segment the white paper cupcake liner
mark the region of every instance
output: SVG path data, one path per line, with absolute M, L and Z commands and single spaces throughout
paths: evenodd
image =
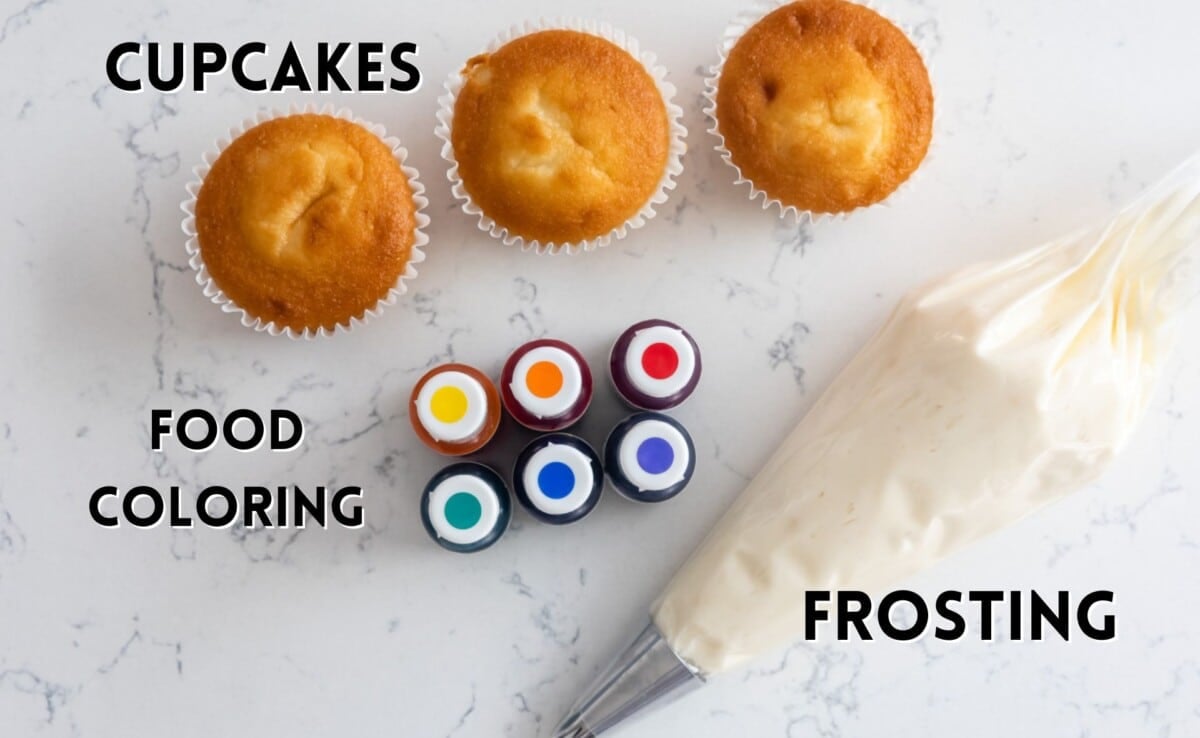
M 286 111 L 277 108 L 261 111 L 230 129 L 228 136 L 217 140 L 213 148 L 203 154 L 201 163 L 193 169 L 194 179 L 187 184 L 188 197 L 180 205 L 185 214 L 181 228 L 188 238 L 185 246 L 197 283 L 202 287 L 204 295 L 225 312 L 239 314 L 242 325 L 274 336 L 285 335 L 292 339 L 310 339 L 348 332 L 380 314 L 383 308 L 394 304 L 407 290 L 405 282 L 418 276 L 415 266 L 426 258 L 422 247 L 428 244 L 429 238 L 423 230 L 429 225 L 429 217 L 423 211 L 429 205 L 416 169 L 406 164 L 408 152 L 397 137 L 388 136 L 383 126 L 357 117 L 345 108 L 336 109 L 330 104 L 320 107 L 310 104 L 303 107 L 292 105 Z M 351 317 L 331 330 L 325 327 L 296 330 L 251 315 L 225 294 L 214 282 L 203 261 L 195 225 L 195 204 L 204 180 L 216 160 L 231 142 L 252 128 L 267 121 L 296 114 L 319 114 L 350 121 L 370 131 L 388 146 L 399 163 L 407 179 L 415 208 L 415 225 L 413 245 L 405 269 L 385 296 L 361 315 Z
M 832 219 L 845 219 L 850 214 L 874 208 L 888 208 L 898 194 L 910 188 L 933 158 L 938 104 L 935 90 L 930 144 L 922 161 L 910 176 L 881 201 L 842 212 L 832 213 L 811 211 L 784 204 L 756 186 L 733 161 L 717 123 L 716 98 L 719 79 L 730 52 L 746 31 L 775 9 L 792 4 L 793 0 L 768 0 L 753 5 L 737 14 L 726 29 L 719 45 L 717 63 L 711 66 L 704 82 L 704 112 L 709 122 L 708 132 L 717 138 L 715 149 L 736 175 L 735 186 L 747 185 L 750 191 L 748 196 L 751 201 L 761 199 L 762 209 L 779 208 L 779 218 L 791 218 L 798 224 L 819 222 Z M 878 13 L 902 31 L 913 44 L 921 58 L 932 83 L 933 69 L 930 63 L 930 50 L 913 29 L 897 22 L 874 3 L 851 0 Z
M 438 100 L 439 105 L 435 135 L 443 141 L 441 156 L 449 165 L 447 174 L 454 197 L 459 200 L 463 211 L 469 215 L 478 217 L 478 228 L 508 245 L 519 244 L 522 250 L 540 253 L 573 253 L 593 250 L 625 237 L 629 231 L 640 228 L 656 215 L 656 206 L 666 202 L 669 191 L 676 187 L 676 178 L 683 171 L 682 159 L 686 149 L 686 129 L 681 122 L 683 111 L 674 101 L 676 87 L 666 79 L 667 70 L 656 63 L 657 55 L 641 49 L 636 39 L 604 23 L 579 19 L 538 20 L 512 27 L 495 38 L 483 52 L 490 54 L 519 37 L 546 30 L 568 30 L 586 33 L 605 39 L 624 50 L 641 63 L 656 84 L 666 108 L 670 127 L 670 140 L 666 165 L 655 191 L 638 212 L 608 233 L 585 241 L 556 243 L 528 240 L 500 225 L 484 213 L 467 192 L 460 177 L 451 138 L 455 102 L 463 84 L 462 72 L 455 70 L 445 82 L 445 92 Z

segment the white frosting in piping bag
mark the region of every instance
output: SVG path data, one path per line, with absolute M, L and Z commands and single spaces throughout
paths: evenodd
M 718 672 L 804 636 L 804 591 L 846 589 L 881 591 L 963 546 L 1092 481 L 1123 446 L 1145 408 L 1172 343 L 1170 320 L 1180 301 L 1180 266 L 1200 237 L 1200 158 L 1195 157 L 1101 228 L 1060 239 L 1004 261 L 970 267 L 906 295 L 886 323 L 821 396 L 677 574 L 653 608 L 654 621 L 678 656 L 704 673 Z

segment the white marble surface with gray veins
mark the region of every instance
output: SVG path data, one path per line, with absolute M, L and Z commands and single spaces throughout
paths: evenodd
M 616 0 L 427 3 L 209 0 L 203 3 L 6 0 L 0 4 L 0 203 L 0 399 L 0 736 L 164 736 L 263 735 L 546 736 L 569 701 L 641 622 L 648 604 L 674 568 L 905 290 L 950 268 L 1010 253 L 1099 218 L 1200 146 L 1200 5 L 1179 0 L 1096 2 L 889 0 L 881 7 L 914 31 L 930 58 L 937 98 L 936 146 L 918 177 L 886 206 L 843 220 L 796 228 L 749 202 L 715 152 L 700 112 L 701 80 L 725 25 L 744 3 Z M 1115 642 L 878 641 L 801 645 L 726 677 L 623 736 L 1200 736 L 1200 402 L 1200 311 L 1192 303 L 1178 351 L 1132 444 L 1102 481 L 923 574 L 908 585 L 931 595 L 946 589 L 1114 590 L 1120 635 Z M 568 529 L 538 525 L 520 511 L 502 542 L 478 556 L 454 556 L 430 544 L 416 514 L 419 489 L 443 461 L 421 447 L 408 426 L 406 395 L 423 369 L 453 358 L 495 373 L 512 346 L 538 335 L 574 341 L 600 371 L 607 345 L 626 324 L 653 315 L 683 322 L 706 351 L 702 389 L 676 415 L 692 429 L 700 455 L 697 482 L 674 503 L 643 508 L 608 495 L 589 519 Z M 611 20 L 660 54 L 685 108 L 690 148 L 679 187 L 651 224 L 609 248 L 583 256 L 540 258 L 489 241 L 451 200 L 432 127 L 443 77 L 511 22 L 562 14 Z M 293 342 L 247 331 L 204 299 L 185 260 L 178 207 L 197 157 L 231 125 L 260 107 L 310 102 L 341 104 L 401 135 L 431 192 L 429 257 L 406 299 L 364 329 L 325 342 Z M 222 76 L 207 94 L 121 93 L 105 81 L 104 55 L 119 41 L 268 41 L 276 58 L 289 39 L 311 56 L 318 41 L 418 41 L 425 83 L 416 94 L 248 94 Z M 88 496 L 98 485 L 180 485 L 187 500 L 206 484 L 360 484 L 367 489 L 363 529 L 101 530 L 87 515 Z M 149 450 L 149 409 L 293 408 L 308 424 L 304 448 L 290 454 Z M 622 412 L 603 383 L 581 434 L 598 443 Z M 504 466 L 524 436 L 511 429 L 483 457 Z

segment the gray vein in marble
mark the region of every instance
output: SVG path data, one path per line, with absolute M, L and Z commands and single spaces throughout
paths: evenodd
M 516 643 L 512 644 L 512 648 L 518 659 L 526 664 L 532 665 L 541 663 L 544 660 L 540 657 L 532 656 L 527 656 L 521 649 L 519 644 Z
M 195 534 L 192 530 L 182 529 L 171 529 L 171 535 L 170 552 L 173 558 L 177 561 L 194 561 L 197 555 Z
M 775 256 L 768 270 L 767 281 L 772 284 L 780 284 L 776 274 L 785 256 L 797 256 L 802 259 L 806 255 L 807 247 L 814 243 L 815 237 L 812 225 L 806 222 L 795 225 L 782 222 L 775 230 L 776 250 Z
M 150 235 L 154 204 L 159 199 L 150 195 L 151 188 L 156 192 L 159 186 L 149 183 L 152 176 L 161 180 L 169 178 L 179 170 L 180 156 L 177 150 L 159 152 L 145 146 L 140 141 L 144 134 L 157 131 L 163 120 L 178 115 L 177 101 L 173 97 L 158 93 L 153 99 L 145 121 L 127 125 L 124 132 L 124 149 L 135 158 L 136 185 L 133 191 L 127 221 L 135 225 L 141 235 L 143 251 L 150 266 L 151 290 L 157 334 L 155 338 L 152 359 L 158 380 L 157 388 L 161 390 L 165 387 L 163 353 L 167 330 L 175 323 L 164 305 L 165 274 L 171 272 L 182 274 L 190 273 L 190 268 L 183 259 L 184 252 L 181 246 L 177 249 L 179 260 L 164 259 L 157 253 L 155 240 Z
M 519 572 L 514 572 L 502 579 L 503 583 L 510 585 L 519 596 L 533 599 L 532 589 L 523 581 Z
M 1086 705 L 1088 712 L 1096 713 L 1103 717 L 1116 713 L 1131 713 L 1139 718 L 1147 728 L 1154 727 L 1158 728 L 1158 735 L 1170 735 L 1174 732 L 1170 730 L 1171 715 L 1163 713 L 1163 703 L 1180 693 L 1193 696 L 1200 692 L 1200 669 L 1193 664 L 1178 665 L 1170 671 L 1170 681 L 1167 686 L 1152 692 L 1147 696 L 1124 700 L 1113 700 L 1093 701 Z M 1072 701 L 1072 706 L 1082 710 L 1085 705 Z M 1134 693 L 1143 691 L 1147 685 L 1143 684 Z
M 67 703 L 85 689 L 86 681 L 73 685 L 50 679 L 28 668 L 5 668 L 0 662 L 0 688 L 9 687 L 20 693 L 38 697 L 41 701 L 45 716 L 44 721 L 46 725 L 55 724 Z M 135 645 L 147 642 L 154 647 L 168 649 L 172 656 L 175 674 L 183 677 L 182 642 L 177 640 L 146 639 L 138 623 L 139 617 L 133 616 L 134 630 L 125 638 L 112 656 L 94 667 L 94 674 L 101 677 L 111 674 L 129 655 Z M 92 627 L 91 622 L 75 622 L 71 627 L 77 631 Z M 77 735 L 78 729 L 72 716 L 68 715 L 71 733 Z
M 96 670 L 102 674 L 109 674 L 125 658 L 132 646 L 142 640 L 142 635 L 139 629 L 135 629 L 119 648 L 109 661 L 100 665 Z
M 751 473 L 737 467 L 727 456 L 724 452 L 721 444 L 718 439 L 718 435 L 709 431 L 710 443 L 712 450 L 712 459 L 718 463 L 720 467 L 728 471 L 737 479 L 744 483 L 749 482 L 751 478 Z
M 4 498 L 0 493 L 0 563 L 18 558 L 24 553 L 26 546 L 26 539 L 25 535 L 12 516 L 3 506 Z
M 205 408 L 219 417 L 224 414 L 226 395 L 225 390 L 206 381 L 194 372 L 184 369 L 174 371 L 172 385 L 172 391 L 177 397 L 194 401 L 194 405 Z
M 581 627 L 577 624 L 571 625 L 572 617 L 562 612 L 556 607 L 550 604 L 543 604 L 533 617 L 533 622 L 544 635 L 559 646 L 564 647 L 576 645 L 582 633 Z
M 766 677 L 776 676 L 787 671 L 791 658 L 805 646 L 802 642 L 798 642 L 783 650 L 776 661 L 770 666 L 752 666 L 745 669 L 742 675 L 742 681 L 749 682 Z
M 836 738 L 844 733 L 842 723 L 856 715 L 859 706 L 858 689 L 858 680 L 862 672 L 862 655 L 839 646 L 804 647 L 812 661 L 812 671 L 803 686 L 804 701 L 789 707 L 785 735 L 791 738 L 815 734 L 827 738 Z
M 287 553 L 307 528 L 273 528 L 259 527 L 247 528 L 242 520 L 238 520 L 230 529 L 230 534 L 240 549 L 252 563 L 273 562 L 287 565 Z
M 18 31 L 29 26 L 34 22 L 39 11 L 51 4 L 55 0 L 32 0 L 18 11 L 7 16 L 0 28 L 0 44 Z
M 412 309 L 421 319 L 423 324 L 430 327 L 438 327 L 438 301 L 442 294 L 441 290 L 435 289 L 427 291 L 418 291 L 410 294 Z
M 45 713 L 45 723 L 49 724 L 54 723 L 60 709 L 70 698 L 75 691 L 65 685 L 44 679 L 28 669 L 0 669 L 0 687 L 8 686 L 19 692 L 38 697 L 42 702 Z
M 764 310 L 769 310 L 777 307 L 779 303 L 778 297 L 767 293 L 752 285 L 730 277 L 723 276 L 719 278 L 719 283 L 725 288 L 725 298 L 730 301 L 741 299 L 747 300 L 755 309 Z
M 283 393 L 279 394 L 274 401 L 274 406 L 286 408 L 292 399 L 297 395 L 319 389 L 324 390 L 333 389 L 335 385 L 332 380 L 320 378 L 315 372 L 306 372 L 306 373 L 290 381 Z
M 459 718 L 457 724 L 447 733 L 447 737 L 452 736 L 460 731 L 466 725 L 467 721 L 476 709 L 476 692 L 475 685 L 471 684 L 471 699 L 469 705 Z
M 3 568 L 7 563 L 18 561 L 24 554 L 27 542 L 26 535 L 5 504 L 5 497 L 8 492 L 7 486 L 0 476 L 0 581 L 3 580 Z M 9 458 L 14 458 L 18 450 L 11 424 L 4 421 L 0 426 L 0 440 L 4 447 L 0 454 Z
M 523 692 L 518 692 L 513 695 L 513 705 L 518 715 L 529 715 L 533 720 L 535 725 L 540 728 L 542 721 L 542 714 L 530 708 L 528 701 Z
M 696 210 L 696 207 L 686 194 L 676 198 L 677 202 L 675 203 L 671 212 L 667 217 L 671 223 L 678 226 L 683 224 L 685 215 Z
M 910 27 L 913 38 L 917 40 L 919 47 L 930 57 L 936 56 L 942 47 L 943 41 L 937 18 L 931 16 Z
M 769 367 L 773 370 L 783 366 L 789 369 L 797 386 L 803 390 L 804 384 L 805 370 L 800 362 L 799 348 L 810 333 L 808 326 L 800 322 L 793 322 L 773 343 L 768 350 Z
M 536 284 L 523 277 L 515 277 L 512 281 L 512 294 L 517 299 L 518 310 L 508 317 L 508 324 L 517 331 L 523 340 L 531 340 L 547 336 L 547 331 L 541 309 L 538 303 L 538 288 Z

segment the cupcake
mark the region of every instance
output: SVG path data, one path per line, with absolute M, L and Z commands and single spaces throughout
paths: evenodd
M 400 279 L 416 275 L 410 264 L 421 260 L 424 236 L 419 229 L 428 220 L 417 211 L 425 203 L 413 172 L 402 167 L 404 152 L 393 139 L 387 141 L 358 122 L 327 114 L 303 113 L 268 119 L 246 129 L 222 149 L 200 183 L 184 230 L 195 234 L 188 246 L 206 293 L 230 310 L 241 310 L 246 325 L 294 336 L 327 335 L 339 328 L 347 328 L 401 293 Z
M 919 53 L 907 36 L 887 19 L 867 7 L 842 0 L 798 0 L 770 12 L 737 37 L 709 85 L 710 109 L 726 160 L 739 171 L 739 182 L 750 182 L 752 199 L 760 192 L 784 209 L 819 214 L 844 213 L 883 201 L 913 174 L 927 153 L 932 133 L 933 99 L 929 76 Z
M 497 389 L 490 379 L 478 369 L 464 364 L 451 363 L 434 367 L 419 379 L 412 391 L 409 403 L 409 418 L 414 431 L 420 440 L 429 448 L 444 455 L 457 456 L 473 453 L 481 449 L 494 437 L 501 420 L 501 402 Z
M 452 163 L 450 177 L 467 213 L 480 215 L 480 227 L 509 243 L 518 242 L 541 251 L 602 245 L 651 216 L 680 169 L 683 130 L 677 120 L 681 111 L 668 101 L 673 90 L 637 56 L 636 42 L 610 40 L 611 33 L 555 28 L 524 34 L 471 59 L 449 83 L 437 133 L 447 142 L 442 155 Z

